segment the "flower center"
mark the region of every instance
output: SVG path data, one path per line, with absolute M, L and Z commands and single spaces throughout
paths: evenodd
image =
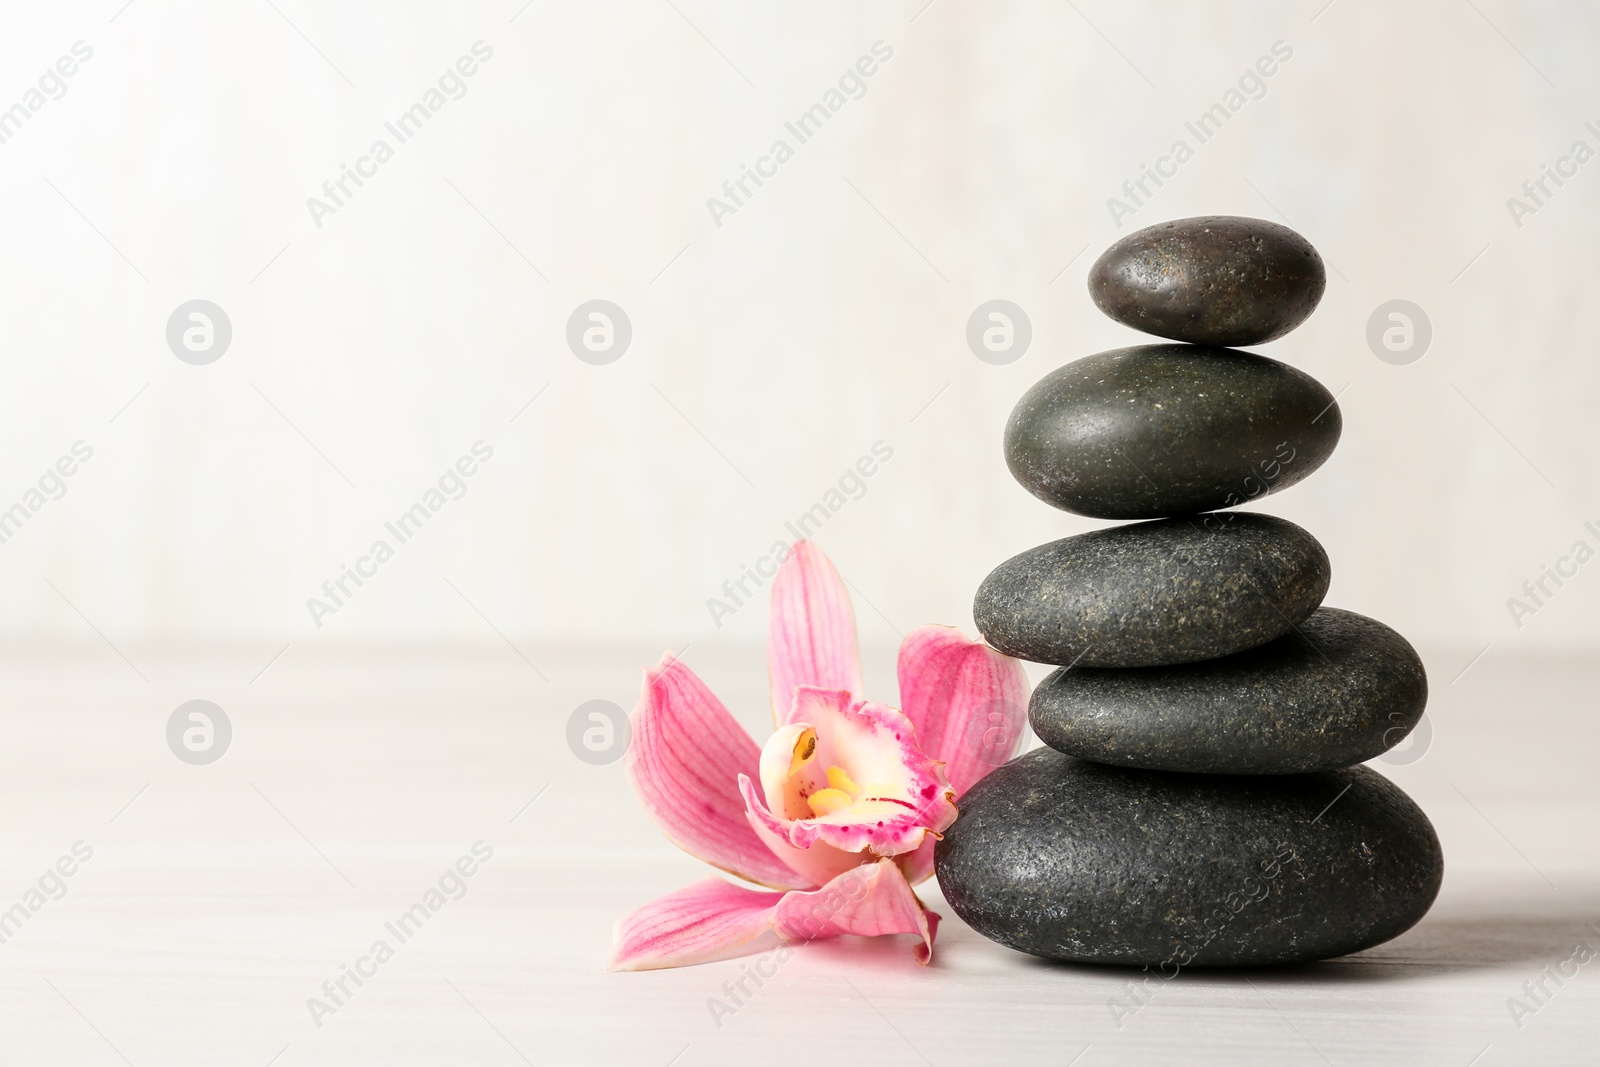
M 861 791 L 844 769 L 836 765 L 827 767 L 826 774 L 828 786 L 811 794 L 806 800 L 814 817 L 827 816 L 850 806 L 860 799 Z
M 920 812 L 905 783 L 896 779 L 907 772 L 899 748 L 880 742 L 874 731 L 860 729 L 853 720 L 842 719 L 833 734 L 825 734 L 813 725 L 798 721 L 780 729 L 762 750 L 760 772 L 769 807 L 782 818 L 799 822 L 824 821 L 832 825 L 870 823 L 881 827 L 886 820 L 904 818 L 904 812 Z M 924 786 L 918 799 L 926 801 L 938 790 L 935 782 Z

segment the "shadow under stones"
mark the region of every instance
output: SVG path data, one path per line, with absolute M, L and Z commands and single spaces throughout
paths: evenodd
M 1568 959 L 1580 942 L 1600 955 L 1600 918 L 1600 904 L 1592 908 L 1555 906 L 1542 916 L 1516 915 L 1446 916 L 1425 920 L 1394 940 L 1358 953 L 1319 962 L 1271 966 L 1184 968 L 1171 981 L 1222 986 L 1265 981 L 1278 988 L 1301 985 L 1366 984 L 1498 969 L 1534 969 Z M 1042 969 L 1058 969 L 1079 974 L 1134 975 L 1143 973 L 1141 968 L 1067 962 L 1025 956 L 1029 965 Z

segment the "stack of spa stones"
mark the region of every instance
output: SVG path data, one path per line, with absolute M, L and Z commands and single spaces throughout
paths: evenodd
M 1371 618 L 1320 605 L 1331 580 L 1328 556 L 1310 533 L 1279 517 L 1227 509 L 1300 482 L 1328 458 L 1340 437 L 1341 413 L 1329 390 L 1297 368 L 1235 347 L 1285 336 L 1314 310 L 1326 286 L 1322 260 L 1305 238 L 1281 225 L 1249 218 L 1203 217 L 1156 225 L 1112 245 L 1089 272 L 1094 303 L 1119 323 L 1178 342 L 1119 348 L 1072 362 L 1050 373 L 1025 394 L 1006 425 L 1005 452 L 1011 472 L 1030 492 L 1058 508 L 1099 519 L 1140 520 L 1058 540 L 1021 553 L 992 571 L 976 595 L 975 619 L 990 645 L 1018 658 L 1060 666 L 1032 694 L 1029 719 L 1045 746 L 998 768 L 961 799 L 961 815 L 937 847 L 938 881 L 956 913 L 986 936 L 1027 953 L 1076 961 L 1172 968 L 1315 960 L 1367 948 L 1408 930 L 1429 909 L 1441 883 L 1443 854 L 1427 817 L 1400 789 L 1362 764 L 1401 741 L 1422 716 L 1427 691 L 1423 665 L 1405 638 Z

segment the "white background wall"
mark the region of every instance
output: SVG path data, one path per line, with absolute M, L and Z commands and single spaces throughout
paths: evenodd
M 1057 364 L 1139 338 L 1093 309 L 1083 279 L 1097 252 L 1134 227 L 1188 214 L 1231 213 L 1286 220 L 1317 244 L 1332 270 L 1325 302 L 1304 328 L 1262 350 L 1308 370 L 1341 396 L 1345 440 L 1320 474 L 1264 504 L 1316 533 L 1335 562 L 1330 602 L 1378 616 L 1420 642 L 1535 649 L 1600 642 L 1600 561 L 1517 629 L 1505 601 L 1600 518 L 1594 272 L 1600 162 L 1590 162 L 1519 229 L 1505 202 L 1600 120 L 1593 7 L 1507 0 L 1224 4 L 1004 3 L 721 5 L 692 0 L 594 4 L 212 2 L 12 6 L 0 34 L 0 108 L 11 104 L 80 39 L 94 55 L 0 150 L 1 508 L 81 438 L 94 458 L 0 550 L 0 632 L 10 641 L 117 646 L 498 642 L 485 618 L 517 644 L 621 639 L 659 646 L 761 639 L 764 606 L 713 626 L 705 604 L 879 439 L 894 456 L 818 536 L 856 588 L 866 640 L 935 619 L 970 626 L 971 593 L 991 566 L 1033 543 L 1100 525 L 1040 505 L 1008 478 L 998 444 L 1005 415 L 1026 387 Z M 316 629 L 304 602 L 479 439 L 495 457 L 347 606 Z M 1120 230 L 1105 203 L 1280 40 L 1294 53 L 1254 99 Z M 880 39 L 894 55 L 796 157 L 718 228 L 705 204 Z M 345 206 L 316 226 L 305 203 L 481 39 L 494 56 Z M 633 346 L 609 367 L 580 363 L 562 340 L 568 314 L 597 296 L 618 302 L 633 320 Z M 1369 313 L 1393 297 L 1415 300 L 1433 320 L 1433 348 L 1413 366 L 1380 363 L 1363 338 Z M 1021 304 L 1033 321 L 1033 347 L 1009 367 L 980 363 L 963 340 L 971 310 L 996 296 Z M 216 301 L 233 321 L 232 347 L 209 367 L 180 363 L 163 337 L 172 309 L 194 297 Z

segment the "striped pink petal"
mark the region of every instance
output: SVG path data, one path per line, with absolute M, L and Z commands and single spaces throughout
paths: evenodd
M 646 811 L 667 838 L 691 854 L 742 879 L 780 889 L 809 888 L 817 883 L 797 874 L 764 845 L 747 820 L 739 787 L 740 774 L 759 774 L 760 749 L 717 698 L 690 669 L 668 653 L 656 669 L 647 673 L 633 724 L 634 736 L 627 755 L 627 769 Z
M 742 888 L 716 878 L 707 879 L 639 908 L 616 923 L 610 970 L 643 970 L 710 962 L 777 948 L 786 943 L 804 942 L 847 934 L 867 936 L 908 933 L 921 939 L 913 954 L 918 963 L 928 963 L 940 916 L 924 908 L 892 860 L 884 860 L 848 870 L 814 891 L 770 892 Z
M 918 628 L 906 637 L 899 651 L 898 672 L 902 711 L 914 724 L 920 747 L 935 759 L 944 761 L 944 773 L 958 797 L 995 767 L 1012 759 L 1022 739 L 1027 716 L 1028 684 L 1020 662 L 998 652 L 981 641 L 970 641 L 952 627 L 929 625 Z
M 893 858 L 909 884 L 916 887 L 934 874 L 934 854 L 938 839 L 929 837 L 916 849 Z
M 761 951 L 780 943 L 771 921 L 774 910 L 786 893 L 746 889 L 712 876 L 642 907 L 616 922 L 609 970 L 645 970 L 709 962 Z
M 809 940 L 847 934 L 874 936 L 889 934 L 911 934 L 922 938 L 913 953 L 918 963 L 928 964 L 940 916 L 924 908 L 893 860 L 885 859 L 846 871 L 816 891 L 785 893 L 775 908 L 774 925 L 780 936 L 792 940 Z
M 796 688 L 803 685 L 861 693 L 862 687 L 856 629 L 850 600 L 844 583 L 824 553 L 810 541 L 798 541 L 779 569 L 772 586 L 769 620 L 769 671 L 774 719 L 779 726 L 786 722 Z

